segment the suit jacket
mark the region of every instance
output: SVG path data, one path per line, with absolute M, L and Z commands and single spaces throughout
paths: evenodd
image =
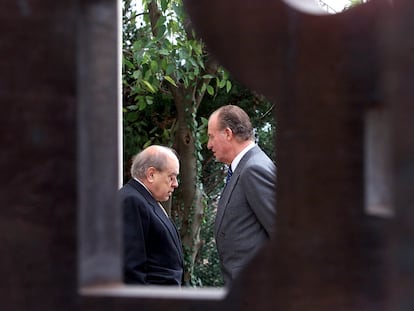
M 225 286 L 230 285 L 239 272 L 252 258 L 259 249 L 273 234 L 275 230 L 276 198 L 276 167 L 269 157 L 256 145 L 244 155 L 237 166 L 229 182 L 224 188 L 218 204 L 215 225 L 215 237 Z
M 183 254 L 181 241 L 177 230 L 173 222 L 169 219 L 156 201 L 143 185 L 132 178 L 128 183 L 123 186 L 119 191 L 123 213 L 123 239 L 124 255 L 123 262 L 124 282 L 131 284 L 181 285 L 183 278 Z

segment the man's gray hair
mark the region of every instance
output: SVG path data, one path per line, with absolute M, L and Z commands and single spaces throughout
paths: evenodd
M 237 106 L 233 105 L 225 105 L 227 106 L 222 106 L 214 112 L 218 114 L 219 129 L 223 130 L 227 127 L 231 129 L 234 135 L 239 141 L 254 140 L 254 133 L 252 125 L 249 117 L 245 111 L 241 108 Z
M 137 154 L 133 157 L 133 161 L 131 167 L 131 176 L 141 180 L 146 177 L 146 172 L 148 168 L 153 167 L 158 170 L 162 171 L 166 169 L 166 163 L 168 157 L 174 156 L 178 158 L 175 150 L 171 148 L 165 146 L 157 145 L 153 145 L 146 148 Z

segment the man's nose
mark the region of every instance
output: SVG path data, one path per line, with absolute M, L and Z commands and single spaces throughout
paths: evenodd
M 178 180 L 176 179 L 175 178 L 172 184 L 172 187 L 177 188 L 178 186 Z

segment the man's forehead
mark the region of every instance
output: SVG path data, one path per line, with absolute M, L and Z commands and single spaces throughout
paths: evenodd
M 211 120 L 208 123 L 208 132 L 213 132 L 218 130 L 218 125 L 217 121 Z

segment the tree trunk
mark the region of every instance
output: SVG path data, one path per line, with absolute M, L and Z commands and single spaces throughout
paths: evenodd
M 174 146 L 179 155 L 180 161 L 180 185 L 177 191 L 177 202 L 171 202 L 171 214 L 180 227 L 180 231 L 184 252 L 186 269 L 184 280 L 186 284 L 190 284 L 194 266 L 195 260 L 201 246 L 200 235 L 201 225 L 204 212 L 203 194 L 200 185 L 201 184 L 198 174 L 200 167 L 197 157 L 197 151 L 195 138 L 197 129 L 195 115 L 196 117 L 198 107 L 205 92 L 195 92 L 196 89 L 200 90 L 203 84 L 209 84 L 211 78 L 205 78 L 195 81 L 194 87 L 186 87 L 178 82 L 178 87 L 168 85 L 169 90 L 173 96 L 177 112 L 177 128 L 174 140 Z M 151 24 L 152 33 L 156 38 L 158 33 L 157 24 L 162 13 L 157 5 L 157 1 L 153 0 L 148 5 Z M 209 55 L 205 61 L 206 73 L 216 74 L 218 65 Z M 191 25 L 188 20 L 185 23 L 188 37 L 192 39 Z
M 199 187 L 199 183 L 197 157 L 197 152 L 195 144 L 195 121 L 193 116 L 196 112 L 196 108 L 191 99 L 192 98 L 190 89 L 181 88 L 173 92 L 177 113 L 177 130 L 175 136 L 175 148 L 179 154 L 180 162 L 180 185 L 178 189 L 178 202 L 173 203 L 172 212 L 174 218 L 178 218 L 180 222 L 180 230 L 184 252 L 186 269 L 185 274 L 185 283 L 189 284 L 190 282 L 196 256 L 201 246 L 200 239 L 200 231 L 204 208 L 202 197 L 202 193 Z

